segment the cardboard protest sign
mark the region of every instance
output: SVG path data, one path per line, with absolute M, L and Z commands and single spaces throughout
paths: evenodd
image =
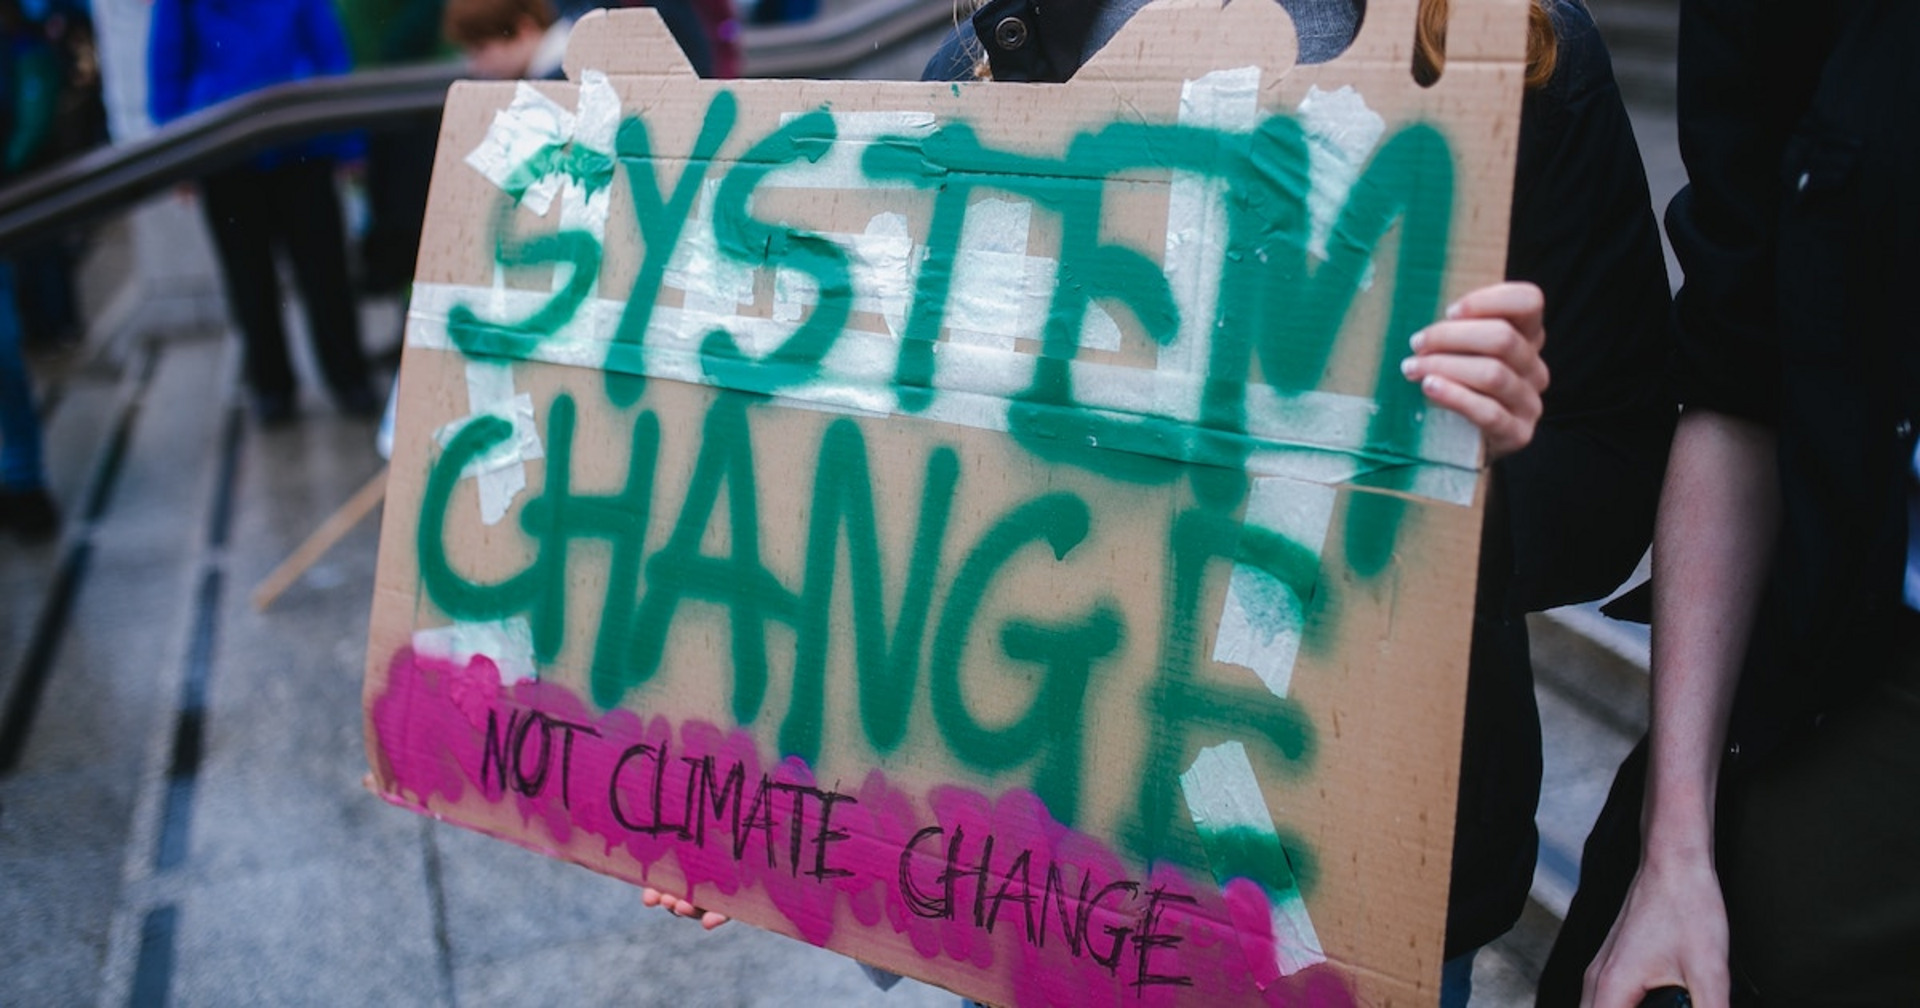
M 1479 513 L 1478 434 L 1399 376 L 1408 336 L 1501 269 L 1524 45 L 1523 0 L 1456 0 L 1446 75 L 1428 90 L 1411 81 L 1412 3 L 1371 3 L 1360 39 L 1334 64 L 1294 67 L 1294 31 L 1275 3 L 1153 5 L 1066 86 L 694 80 L 650 11 L 588 17 L 574 32 L 567 83 L 457 85 L 448 102 L 409 327 L 368 664 L 367 737 L 375 787 L 389 800 L 997 1004 L 1431 1004 L 1439 971 Z

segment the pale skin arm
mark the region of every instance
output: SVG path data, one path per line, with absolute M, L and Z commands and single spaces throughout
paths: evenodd
M 1544 299 L 1538 287 L 1528 283 L 1500 283 L 1472 291 L 1449 308 L 1444 318 L 1412 337 L 1413 354 L 1401 364 L 1407 379 L 1419 382 L 1429 401 L 1462 414 L 1480 428 L 1487 441 L 1489 461 L 1518 450 L 1528 444 L 1542 412 L 1541 396 L 1548 384 L 1547 367 L 1539 354 L 1545 337 L 1542 321 Z M 701 923 L 708 931 L 727 922 L 728 917 L 648 886 L 642 892 L 643 903 Z
M 1642 818 L 1643 858 L 1619 917 L 1585 978 L 1582 1008 L 1634 1008 L 1646 992 L 1668 985 L 1686 987 L 1698 1008 L 1727 1008 L 1729 998 L 1728 929 L 1713 853 L 1715 795 L 1732 701 L 1780 516 L 1773 437 L 1766 427 L 1717 412 L 1688 410 L 1678 423 L 1656 525 L 1649 778 Z
M 1444 318 L 1411 337 L 1412 355 L 1401 363 L 1406 378 L 1420 383 L 1424 395 L 1436 405 L 1455 411 L 1476 425 L 1484 435 L 1489 462 L 1527 446 L 1543 413 L 1542 396 L 1549 384 L 1548 368 L 1540 354 L 1546 338 L 1543 325 L 1544 298 L 1537 285 L 1521 282 L 1508 282 L 1478 288 L 1449 307 Z

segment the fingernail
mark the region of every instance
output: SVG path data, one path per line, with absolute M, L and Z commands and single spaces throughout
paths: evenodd
M 1426 342 L 1427 331 L 1423 328 L 1412 335 L 1409 341 L 1410 347 L 1416 351 L 1420 350 Z
M 1438 376 L 1429 375 L 1422 380 L 1421 385 L 1424 392 L 1431 393 L 1437 392 L 1441 386 Z
M 1412 357 L 1408 357 L 1403 359 L 1400 364 L 1400 368 L 1404 376 L 1410 379 L 1414 378 L 1416 367 L 1416 358 Z
M 1443 316 L 1448 319 L 1457 319 L 1463 312 L 1463 303 L 1460 301 L 1455 301 L 1446 308 Z

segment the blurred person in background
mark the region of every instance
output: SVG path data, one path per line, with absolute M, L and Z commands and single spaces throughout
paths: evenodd
M 10 180 L 94 146 L 105 139 L 104 108 L 100 101 L 97 61 L 93 56 L 90 20 L 71 3 L 25 5 L 12 0 L 0 6 L 0 43 L 6 49 L 12 128 L 5 160 L 5 177 Z M 79 344 L 81 334 L 72 277 L 77 239 L 72 232 L 37 241 L 10 256 L 14 305 L 25 346 L 38 352 L 62 351 Z
M 551 0 L 447 0 L 443 17 L 443 35 L 464 55 L 473 74 L 486 79 L 563 79 L 562 63 L 574 19 L 561 16 Z
M 337 407 L 349 416 L 372 417 L 383 402 L 373 391 L 360 338 L 358 314 L 348 276 L 341 204 L 334 180 L 335 161 L 357 152 L 348 140 L 334 136 L 283 147 L 207 174 L 200 181 L 201 204 L 221 265 L 230 311 L 244 341 L 244 372 L 257 418 L 265 425 L 285 424 L 295 416 L 297 392 L 282 316 L 276 249 L 290 258 L 316 358 Z M 149 105 L 155 124 L 164 124 L 223 101 L 271 85 L 348 71 L 349 57 L 341 27 L 329 0 L 155 0 L 149 44 Z
M 751 24 L 764 25 L 790 24 L 810 20 L 817 15 L 819 6 L 818 0 L 756 0 L 749 7 L 748 18 Z
M 57 528 L 58 514 L 46 489 L 41 431 L 30 380 L 23 356 L 23 329 L 16 301 L 17 273 L 13 260 L 0 260 L 0 529 L 31 539 L 45 538 Z M 0 137 L 4 138 L 3 180 L 11 180 L 36 162 L 50 137 L 60 76 L 55 54 L 26 19 L 17 0 L 0 0 Z
M 440 121 L 438 111 L 369 131 L 366 140 L 364 183 L 366 220 L 357 242 L 360 291 L 374 295 L 402 294 L 413 281 Z M 420 64 L 455 57 L 440 28 L 446 0 L 336 0 L 356 70 Z
M 597 8 L 627 6 L 619 3 L 570 3 L 560 7 L 551 0 L 447 0 L 443 26 L 447 39 L 462 51 L 475 75 L 492 79 L 562 79 L 566 45 L 576 19 Z M 687 0 L 654 5 L 699 76 L 710 76 L 712 67 L 705 32 Z
M 719 79 L 738 79 L 743 71 L 743 53 L 740 22 L 733 0 L 693 0 L 693 6 L 706 32 L 712 55 L 712 76 Z
M 10 264 L 0 263 L 0 529 L 31 540 L 48 537 L 57 529 L 58 513 L 47 490 L 42 460 L 42 434 L 22 350 L 21 329 L 17 313 L 13 309 L 13 271 Z

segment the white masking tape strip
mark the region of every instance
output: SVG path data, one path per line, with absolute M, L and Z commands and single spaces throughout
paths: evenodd
M 1209 356 L 1228 226 L 1225 197 L 1228 183 L 1222 178 L 1186 172 L 1174 172 L 1169 190 L 1163 266 L 1182 320 L 1176 339 L 1158 352 L 1159 367 L 1186 374 L 1201 373 Z M 1237 131 L 1251 131 L 1258 122 L 1261 74 L 1258 66 L 1216 71 L 1183 83 L 1178 118 L 1182 125 Z M 1156 403 L 1159 412 L 1183 416 L 1198 413 L 1197 386 L 1184 399 Z
M 1247 431 L 1253 447 L 1247 469 L 1256 476 L 1282 476 L 1330 485 L 1346 483 L 1382 465 L 1361 453 L 1377 404 L 1365 397 L 1319 392 L 1285 398 L 1253 385 L 1246 394 Z M 915 416 L 990 430 L 1006 430 L 1008 403 L 1029 386 L 1036 357 L 1027 354 L 953 342 L 938 344 L 931 405 Z M 699 353 L 704 340 L 715 328 L 725 328 L 748 359 L 762 358 L 776 350 L 792 333 L 793 323 L 726 312 L 656 307 L 644 338 L 647 376 L 710 385 Z M 900 346 L 893 335 L 848 329 L 839 336 L 814 381 L 779 390 L 781 395 L 866 414 L 900 412 L 894 382 Z M 1157 404 L 1169 401 L 1198 401 L 1200 377 L 1076 360 L 1068 365 L 1079 412 L 1127 423 L 1148 419 L 1193 420 L 1161 411 Z M 408 331 L 411 345 L 450 350 L 445 321 L 453 305 L 488 306 L 488 317 L 509 320 L 528 317 L 552 297 L 546 292 L 419 284 L 412 293 Z M 603 297 L 587 300 L 571 321 L 528 353 L 528 360 L 599 369 L 625 306 Z M 1435 441 L 1448 458 L 1405 463 L 1417 473 L 1409 492 L 1455 503 L 1471 503 L 1475 473 L 1424 475 L 1434 462 L 1477 458 L 1477 435 L 1468 424 Z
M 1276 851 L 1279 847 L 1278 831 L 1243 745 L 1236 740 L 1202 749 L 1180 780 L 1185 802 L 1210 858 L 1214 854 L 1208 838 L 1241 829 L 1271 839 Z M 1326 961 L 1325 953 L 1296 885 L 1282 893 L 1269 892 L 1275 948 L 1275 963 L 1283 977 Z
M 862 164 L 866 151 L 883 138 L 896 137 L 923 139 L 934 134 L 937 123 L 935 114 L 925 111 L 871 111 L 834 114 L 835 140 L 818 162 L 799 161 L 779 167 L 768 174 L 761 188 L 867 190 L 913 188 L 916 183 L 907 179 L 875 179 L 867 176 Z M 780 117 L 783 125 L 799 117 L 799 113 L 788 113 Z
M 1236 563 L 1232 571 L 1212 654 L 1214 662 L 1250 669 L 1278 698 L 1287 696 L 1305 625 L 1305 600 L 1299 590 L 1305 587 L 1310 598 L 1312 586 L 1287 586 L 1261 569 Z M 1330 487 L 1287 479 L 1265 478 L 1256 480 L 1246 506 L 1244 525 L 1278 534 L 1319 557 L 1330 524 L 1337 492 Z
M 1386 128 L 1385 120 L 1368 106 L 1359 92 L 1349 85 L 1328 93 L 1313 85 L 1296 109 L 1308 143 L 1310 188 L 1308 203 L 1311 226 L 1308 250 L 1321 261 L 1327 259 L 1327 244 L 1340 210 Z M 1373 264 L 1368 262 L 1363 287 L 1372 285 Z
M 524 617 L 513 617 L 505 620 L 486 622 L 457 622 L 448 626 L 417 630 L 412 635 L 412 648 L 423 657 L 463 667 L 478 655 L 492 660 L 498 670 L 502 686 L 537 678 L 537 666 L 534 659 L 529 621 Z
M 582 74 L 572 138 L 574 142 L 603 155 L 611 156 L 622 117 L 622 102 L 606 73 L 596 69 L 587 69 Z
M 954 263 L 946 315 L 953 320 L 965 320 L 953 326 L 952 339 L 970 345 L 1012 351 L 1017 338 L 1038 339 L 1058 273 L 1055 261 L 1026 255 L 1031 233 L 1033 206 L 1028 202 L 988 198 L 975 202 L 967 210 Z

